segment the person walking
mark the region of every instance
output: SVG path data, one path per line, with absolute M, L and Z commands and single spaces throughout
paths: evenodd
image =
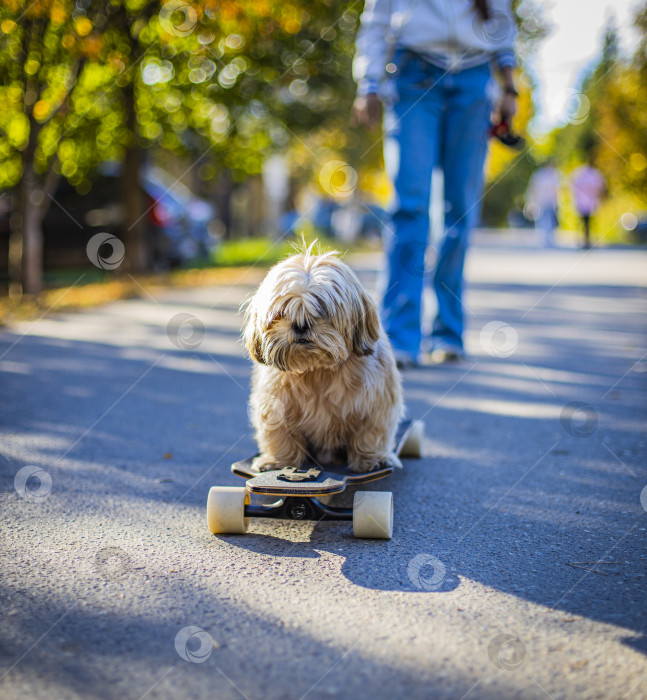
M 535 221 L 535 227 L 537 231 L 541 232 L 542 242 L 545 248 L 555 247 L 554 232 L 558 224 L 558 196 L 561 176 L 549 160 L 545 165 L 537 169 L 530 178 L 526 194 L 527 207 Z
M 423 3 L 404 0 L 367 0 L 357 38 L 353 72 L 358 89 L 352 112 L 352 122 L 374 130 L 382 118 L 382 104 L 394 87 L 390 136 L 399 147 L 394 170 L 395 201 L 391 214 L 392 229 L 386 240 L 386 284 L 382 302 L 382 317 L 400 367 L 414 366 L 420 361 L 424 260 L 428 242 L 432 169 L 439 167 L 444 175 L 445 223 L 432 280 L 439 307 L 431 333 L 432 361 L 456 360 L 464 356 L 463 269 L 470 231 L 479 217 L 484 165 L 493 101 L 492 63 L 497 66 L 503 81 L 503 96 L 498 107 L 501 120 L 508 123 L 516 111 L 517 92 L 513 81 L 515 22 L 509 0 L 427 0 Z
M 595 214 L 607 192 L 606 183 L 602 174 L 593 165 L 592 156 L 589 155 L 588 163 L 577 168 L 574 172 L 571 179 L 571 185 L 577 211 L 582 221 L 584 236 L 583 248 L 587 249 L 591 248 L 590 237 L 590 227 L 591 217 Z

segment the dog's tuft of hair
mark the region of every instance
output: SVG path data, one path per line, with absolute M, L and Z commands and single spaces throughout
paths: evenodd
M 259 471 L 300 464 L 307 458 L 325 462 L 333 457 L 347 460 L 352 471 L 368 471 L 381 463 L 400 464 L 392 451 L 398 422 L 403 412 L 400 379 L 389 342 L 381 326 L 376 306 L 352 270 L 332 252 L 314 254 L 311 246 L 272 267 L 247 306 L 244 339 L 250 355 L 255 361 L 251 398 L 252 416 L 261 453 L 255 465 Z M 276 419 L 276 405 L 281 406 L 280 419 Z

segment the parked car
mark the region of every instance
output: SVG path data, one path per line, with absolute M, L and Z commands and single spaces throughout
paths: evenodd
M 122 201 L 120 169 L 118 164 L 107 163 L 102 165 L 92 182 L 89 194 L 81 195 L 62 177 L 43 222 L 44 246 L 43 253 L 45 269 L 82 266 L 87 265 L 86 244 L 95 233 L 106 232 L 123 238 L 124 218 L 125 213 Z M 146 167 L 140 173 L 140 184 L 146 205 L 145 223 L 153 257 L 153 263 L 156 268 L 176 267 L 196 258 L 208 255 L 215 245 L 216 210 L 212 204 L 195 196 L 189 189 L 158 168 Z M 6 268 L 9 228 L 10 207 L 6 206 L 0 212 L 0 263 Z M 3 201 L 10 201 L 11 197 L 5 197 Z
M 374 239 L 382 236 L 385 223 L 388 219 L 388 213 L 382 208 L 374 204 L 362 204 L 358 201 L 352 201 L 341 205 L 329 199 L 320 199 L 312 208 L 309 217 L 316 229 L 322 231 L 325 235 L 345 241 L 350 241 L 360 238 Z
M 146 196 L 148 228 L 156 265 L 175 267 L 196 258 L 208 255 L 214 247 L 216 242 L 215 234 L 216 210 L 210 202 L 197 197 L 185 186 L 157 167 L 143 168 L 140 177 L 140 184 Z M 117 185 L 115 195 L 119 195 L 120 176 L 120 168 L 113 164 L 104 164 L 100 169 L 101 177 L 114 179 L 113 186 Z M 123 209 L 119 223 L 123 222 Z

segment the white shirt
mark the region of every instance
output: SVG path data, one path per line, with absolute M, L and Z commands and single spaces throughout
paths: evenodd
M 489 0 L 490 18 L 484 23 L 476 11 L 473 0 L 366 0 L 356 41 L 356 54 L 353 65 L 353 76 L 359 87 L 360 94 L 374 91 L 384 77 L 386 64 L 394 45 L 419 53 L 447 70 L 454 71 L 481 64 L 496 58 L 500 67 L 515 65 L 513 42 L 516 35 L 516 26 L 510 0 Z

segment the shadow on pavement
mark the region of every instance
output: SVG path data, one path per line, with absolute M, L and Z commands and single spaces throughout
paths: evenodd
M 409 415 L 427 423 L 427 456 L 374 487 L 395 492 L 395 536 L 390 542 L 353 540 L 349 523 L 316 525 L 308 542 L 294 542 L 264 533 L 226 539 L 243 554 L 314 559 L 329 551 L 343 557 L 341 572 L 354 585 L 373 590 L 444 594 L 469 581 L 543 606 L 628 628 L 643 636 L 625 643 L 647 654 L 643 535 L 647 522 L 639 497 L 646 480 L 642 429 L 645 374 L 631 370 L 639 354 L 634 343 L 640 320 L 604 310 L 610 294 L 617 304 L 636 296 L 631 288 L 558 287 L 526 315 L 509 311 L 509 295 L 523 299 L 522 312 L 542 295 L 516 285 L 472 286 L 470 295 L 497 294 L 471 315 L 471 346 L 476 352 L 466 365 L 415 370 L 404 376 Z M 99 493 L 133 502 L 180 503 L 201 519 L 210 484 L 243 485 L 229 473 L 229 464 L 255 451 L 246 413 L 249 368 L 247 360 L 234 354 L 88 342 L 27 336 L 1 361 L 5 400 L 0 412 L 4 433 L 18 436 L 0 464 L 1 489 L 12 496 L 14 473 L 28 463 L 51 471 L 55 488 L 70 507 L 91 501 Z M 60 624 L 61 633 L 76 640 L 69 665 L 65 658 L 55 672 L 77 688 L 100 685 L 101 679 L 83 674 L 82 653 L 158 658 L 160 666 L 177 664 L 169 641 L 178 625 L 126 618 L 95 619 L 94 613 L 73 609 Z M 508 357 L 495 357 L 479 348 L 480 328 L 493 318 L 510 324 L 518 332 L 518 351 Z M 256 693 L 280 671 L 266 664 L 264 684 L 252 679 L 260 673 L 243 649 L 224 650 L 223 667 L 234 664 Z M 269 623 L 250 619 L 243 624 L 267 624 L 267 639 L 279 640 L 262 662 L 277 654 L 288 634 Z M 303 642 L 318 658 L 334 660 L 335 651 L 305 637 Z M 64 609 L 44 609 L 35 632 Z M 5 333 L 0 340 L 0 356 L 19 337 Z M 391 678 L 406 687 L 413 679 L 392 669 Z M 578 420 L 568 408 L 575 401 L 587 407 Z M 95 697 L 119 697 L 105 685 Z M 38 654 L 20 663 L 37 665 Z M 225 678 L 219 679 L 220 688 L 230 692 Z M 587 308 L 579 308 L 579 297 L 586 297 Z

